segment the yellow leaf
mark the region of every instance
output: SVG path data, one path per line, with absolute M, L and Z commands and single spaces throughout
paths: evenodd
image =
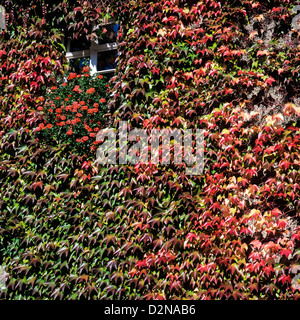
M 236 208 L 230 208 L 230 211 L 234 216 L 236 212 Z
M 250 33 L 250 39 L 253 39 L 257 34 L 258 36 L 258 32 L 256 30 Z
M 264 20 L 264 18 L 263 14 L 260 14 L 260 15 L 253 17 L 256 19 L 260 22 L 262 20 Z
M 166 31 L 165 29 L 159 29 L 157 33 L 158 37 L 160 34 L 163 38 L 165 36 L 167 32 Z

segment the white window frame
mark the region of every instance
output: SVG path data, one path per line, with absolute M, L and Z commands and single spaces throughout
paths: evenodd
M 102 44 L 100 45 L 96 43 L 96 41 L 92 42 L 89 50 L 75 51 L 71 52 L 70 49 L 71 44 L 71 40 L 70 37 L 67 41 L 66 50 L 66 57 L 69 61 L 73 59 L 80 58 L 89 57 L 89 62 L 90 71 L 91 75 L 98 74 L 102 74 L 113 73 L 117 70 L 115 69 L 109 69 L 105 70 L 97 71 L 98 56 L 98 53 L 103 52 L 105 52 L 113 50 L 117 50 L 118 48 L 117 42 L 107 43 Z M 110 20 L 97 26 L 93 28 L 94 32 L 99 26 L 103 26 L 108 25 L 115 22 L 115 20 Z

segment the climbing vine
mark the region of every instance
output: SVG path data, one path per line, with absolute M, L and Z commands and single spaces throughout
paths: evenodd
M 0 47 L 1 97 L 0 225 L 1 261 L 8 275 L 6 288 L 0 295 L 10 299 L 81 299 L 299 299 L 299 288 L 294 281 L 299 260 L 299 163 L 299 32 L 290 25 L 297 12 L 293 8 L 297 1 L 191 1 L 166 0 L 162 1 L 113 1 L 108 9 L 100 8 L 100 1 L 58 1 L 46 9 L 43 0 L 22 6 L 6 0 L 8 27 L 2 37 Z M 117 128 L 120 121 L 128 121 L 129 127 L 150 130 L 154 128 L 203 129 L 205 136 L 205 165 L 203 173 L 197 176 L 187 176 L 183 165 L 158 166 L 153 164 L 97 165 L 89 155 L 39 137 L 49 109 L 42 99 L 64 74 L 67 67 L 60 33 L 66 28 L 75 38 L 92 33 L 92 22 L 103 19 L 108 13 L 117 17 L 122 25 L 118 34 L 119 55 L 116 75 L 109 81 L 108 103 L 109 125 Z M 86 87 L 84 101 L 93 91 Z

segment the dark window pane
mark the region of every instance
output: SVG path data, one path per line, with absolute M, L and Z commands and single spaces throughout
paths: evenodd
M 100 27 L 97 31 L 98 37 L 99 35 L 98 41 L 99 46 L 101 44 L 107 43 L 116 42 L 118 30 L 119 30 L 120 24 L 111 23 Z
M 91 43 L 85 39 L 79 39 L 77 40 L 73 39 L 75 40 L 71 40 L 70 48 L 70 52 L 86 50 L 89 50 L 91 45 Z
M 117 50 L 109 50 L 111 51 L 99 52 L 98 54 L 97 67 L 97 71 L 113 69 L 116 68 L 116 64 Z

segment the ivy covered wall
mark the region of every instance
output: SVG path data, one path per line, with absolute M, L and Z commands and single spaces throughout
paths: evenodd
M 1 262 L 8 274 L 7 289 L 0 295 L 10 299 L 81 298 L 104 299 L 297 299 L 300 292 L 295 280 L 299 256 L 299 142 L 299 30 L 292 30 L 291 23 L 297 12 L 292 11 L 295 1 L 177 1 L 150 1 L 112 2 L 106 10 L 99 1 L 59 2 L 46 10 L 42 1 L 23 7 L 6 0 L 8 30 L 2 35 L 0 47 L 1 93 L 1 156 L 0 175 L 1 211 L 0 224 Z M 131 128 L 196 128 L 205 130 L 205 167 L 202 176 L 187 176 L 184 167 L 172 163 L 168 166 L 142 165 L 99 166 L 94 163 L 95 158 L 70 151 L 67 145 L 36 139 L 36 128 L 43 120 L 43 112 L 37 112 L 47 88 L 55 83 L 58 74 L 63 74 L 66 62 L 61 48 L 59 30 L 67 28 L 76 35 L 89 34 L 92 22 L 100 20 L 109 11 L 122 22 L 119 34 L 119 57 L 116 75 L 110 80 L 110 100 L 107 106 L 111 116 L 107 125 L 117 127 L 120 120 L 128 120 Z

